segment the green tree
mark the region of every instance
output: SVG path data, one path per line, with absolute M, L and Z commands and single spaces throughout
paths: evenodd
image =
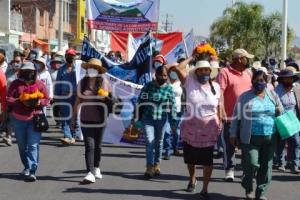
M 223 16 L 217 19 L 211 26 L 210 42 L 219 50 L 222 52 L 228 52 L 228 48 L 231 51 L 237 48 L 243 48 L 256 55 L 267 57 L 271 55 L 274 56 L 279 56 L 280 52 L 280 44 L 282 31 L 281 28 L 281 23 L 282 15 L 278 12 L 272 13 L 271 15 L 265 16 L 262 14 L 264 9 L 262 5 L 255 3 L 248 4 L 243 2 L 236 2 L 232 7 L 224 9 Z M 288 27 L 288 44 L 290 44 L 293 39 L 293 31 Z
M 265 57 L 273 56 L 278 57 L 280 54 L 282 30 L 282 17 L 281 13 L 277 12 L 276 12 L 264 17 L 263 17 L 261 22 L 260 37 L 261 44 L 264 49 L 264 53 Z M 290 46 L 292 41 L 293 41 L 294 36 L 293 32 L 289 26 L 288 29 L 288 37 L 287 35 L 288 41 L 288 46 Z
M 227 8 L 223 11 L 223 16 L 215 21 L 212 25 L 211 28 L 210 40 L 214 43 L 222 43 L 232 49 L 240 48 L 244 48 L 249 50 L 253 52 L 258 48 L 259 44 L 258 42 L 252 42 L 258 40 L 259 38 L 257 35 L 257 29 L 260 25 L 263 14 L 263 6 L 259 4 L 255 3 L 249 4 L 242 2 L 236 2 L 233 7 Z

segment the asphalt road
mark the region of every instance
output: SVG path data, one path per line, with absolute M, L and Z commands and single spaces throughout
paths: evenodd
M 201 187 L 201 181 L 198 182 L 197 191 L 191 194 L 184 191 L 187 185 L 188 181 L 187 177 L 188 173 L 183 161 L 183 157 L 172 157 L 170 161 L 162 161 L 162 174 L 159 178 L 151 180 L 144 180 L 143 176 L 145 161 L 145 151 L 143 147 L 137 148 L 105 145 L 103 149 L 103 157 L 101 163 L 101 167 L 103 174 L 103 179 L 91 185 L 81 185 L 80 183 L 85 175 L 84 152 L 83 142 L 78 142 L 75 146 L 65 147 L 60 144 L 59 139 L 62 135 L 59 130 L 52 127 L 49 133 L 43 134 L 40 158 L 40 166 L 37 173 L 38 181 L 34 183 L 27 183 L 17 174 L 23 169 L 18 155 L 17 148 L 15 144 L 11 147 L 7 147 L 0 142 L 0 200 L 100 200 L 151 200 L 174 199 L 199 199 L 199 194 Z M 243 199 L 244 192 L 240 185 L 240 181 L 241 171 L 238 171 L 236 180 L 232 183 L 226 183 L 222 180 L 224 173 L 222 169 L 221 160 L 215 160 L 215 168 L 209 189 L 212 199 L 216 200 Z M 274 171 L 272 183 L 268 191 L 267 197 L 272 200 L 300 200 L 300 175 L 284 174 Z M 201 168 L 199 168 L 198 173 L 199 180 L 201 180 L 202 174 Z

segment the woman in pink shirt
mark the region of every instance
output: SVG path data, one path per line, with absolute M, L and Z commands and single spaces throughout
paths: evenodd
M 215 76 L 218 71 L 218 68 L 214 67 L 206 60 L 202 60 L 197 62 L 194 68 L 192 68 L 188 73 L 185 66 L 193 60 L 193 58 L 189 58 L 177 67 L 171 67 L 170 70 L 176 72 L 186 91 L 187 110 L 184 116 L 181 126 L 181 137 L 183 141 L 184 160 L 188 167 L 190 178 L 187 191 L 193 192 L 197 183 L 195 172 L 196 172 L 196 165 L 204 165 L 203 176 L 203 187 L 201 193 L 200 193 L 203 199 L 208 199 L 208 186 L 213 168 L 213 151 L 219 135 L 221 127 L 221 121 L 219 115 L 220 100 L 221 94 L 219 85 L 211 80 Z
M 32 62 L 24 62 L 21 67 L 18 79 L 12 82 L 9 88 L 7 98 L 8 106 L 10 106 L 12 110 L 11 113 L 11 121 L 15 134 L 17 142 L 22 163 L 24 165 L 24 169 L 21 173 L 22 176 L 25 176 L 25 180 L 31 182 L 37 181 L 35 174 L 38 166 L 39 156 L 39 145 L 41 137 L 41 132 L 36 130 L 34 127 L 34 123 L 33 118 L 35 114 L 42 113 L 42 108 L 47 105 L 49 101 L 48 94 L 46 87 L 44 83 L 36 79 L 37 75 L 37 72 Z

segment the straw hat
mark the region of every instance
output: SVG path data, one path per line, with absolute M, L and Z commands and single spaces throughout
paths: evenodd
M 195 76 L 196 71 L 201 68 L 210 68 L 211 70 L 211 75 L 210 73 L 211 78 L 215 78 L 217 76 L 219 68 L 220 68 L 218 64 L 214 63 L 212 64 L 207 61 L 203 60 L 196 62 L 196 66 L 195 66 L 191 69 L 189 73 L 191 74 L 189 75 Z
M 84 63 L 80 66 L 86 70 L 90 68 L 93 68 L 99 71 L 99 73 L 106 73 L 107 71 L 107 69 L 103 67 L 102 63 L 99 59 L 93 58 L 92 58 L 86 63 Z

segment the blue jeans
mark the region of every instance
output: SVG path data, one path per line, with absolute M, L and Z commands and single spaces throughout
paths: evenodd
M 143 127 L 145 136 L 146 144 L 146 166 L 154 166 L 154 164 L 160 163 L 162 155 L 163 145 L 163 139 L 165 131 L 166 124 L 167 118 L 166 118 L 159 120 L 155 120 L 147 118 L 148 119 L 142 119 Z
M 36 171 L 38 167 L 39 159 L 39 147 L 41 136 L 41 132 L 34 130 L 34 127 L 33 120 L 26 121 L 22 121 L 12 117 L 12 125 L 15 132 L 16 140 L 18 145 L 20 158 L 25 169 L 30 171 L 31 174 L 35 174 Z
M 289 147 L 288 147 L 291 151 L 291 155 L 292 167 L 296 167 L 297 169 L 299 162 L 299 148 L 300 138 L 299 134 L 300 133 L 296 134 L 292 137 L 289 138 L 285 140 L 282 140 L 278 143 L 276 155 L 278 165 L 285 165 L 286 163 L 285 161 L 284 150 L 286 142 L 287 142 Z
M 172 133 L 172 132 L 169 121 L 168 123 L 167 121 L 166 127 L 166 131 L 164 137 L 164 146 L 165 154 L 166 156 L 170 156 L 172 152 L 172 150 L 178 150 L 179 146 L 180 138 L 180 130 L 179 125 L 181 121 L 181 113 L 177 113 L 177 128 L 175 133 Z
M 73 110 L 72 109 L 75 103 L 76 96 L 74 96 L 69 99 L 66 100 L 66 103 L 69 103 L 69 106 L 65 105 L 60 105 L 60 112 L 61 116 L 59 116 L 66 119 L 61 121 L 62 125 L 62 129 L 64 133 L 64 137 L 67 138 L 71 139 L 75 137 L 75 135 L 79 135 L 80 134 L 76 134 L 73 130 L 72 132 L 70 128 L 71 123 L 72 113 Z M 76 123 L 76 131 L 79 131 L 79 124 L 77 120 Z

